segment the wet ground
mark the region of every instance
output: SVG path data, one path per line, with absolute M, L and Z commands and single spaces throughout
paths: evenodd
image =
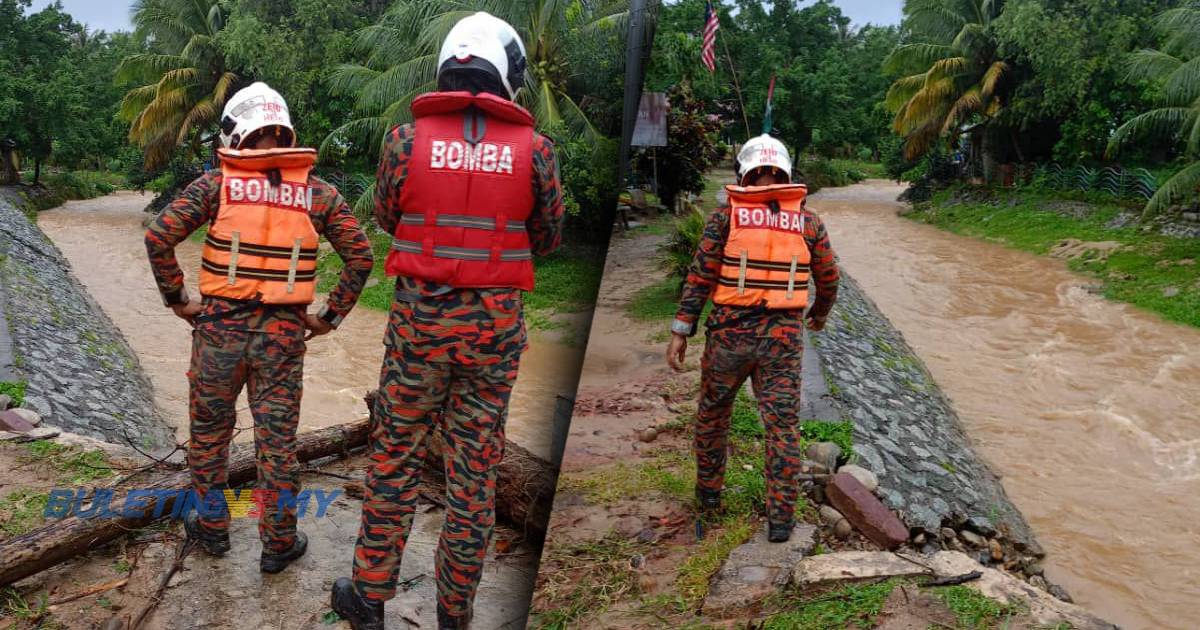
M 195 549 L 187 556 L 143 626 L 143 630 L 239 630 L 249 628 L 301 630 L 348 629 L 349 624 L 335 621 L 329 613 L 329 587 L 337 577 L 349 575 L 361 503 L 342 492 L 320 518 L 311 512 L 300 517 L 299 529 L 309 537 L 308 553 L 279 575 L 261 574 L 258 564 L 261 548 L 255 519 L 233 519 L 231 530 L 232 552 L 219 559 Z M 174 562 L 183 528 L 163 523 L 19 582 L 15 588 L 30 603 L 44 597 L 53 604 L 101 585 L 114 585 L 89 596 L 52 606 L 43 626 L 16 616 L 0 617 L 0 626 L 16 628 L 97 628 L 114 615 L 128 622 L 149 604 L 162 578 Z M 506 553 L 489 552 L 477 597 L 475 628 L 505 630 L 524 628 L 532 584 L 536 552 L 527 544 L 509 545 L 516 533 L 499 527 L 496 538 Z M 400 572 L 401 591 L 385 606 L 388 628 L 436 628 L 433 557 L 443 516 L 442 509 L 424 501 L 419 507 Z M 0 451 L 0 462 L 14 470 L 23 487 L 53 487 L 52 474 L 20 455 L 23 451 L 10 447 Z M 324 475 L 310 474 L 303 476 L 304 488 L 329 492 L 341 489 L 341 481 Z M 321 472 L 352 476 L 364 465 L 361 457 L 324 467 Z M 424 489 L 435 496 L 440 488 Z M 0 496 L 6 492 L 6 484 L 0 484 Z
M 1002 475 L 1007 492 L 1028 519 L 1047 552 L 1048 578 L 1064 585 L 1081 605 L 1129 629 L 1194 628 L 1200 596 L 1200 572 L 1197 567 L 1200 502 L 1200 388 L 1200 330 L 1165 322 L 1157 316 L 1089 293 L 1085 288 L 1096 281 L 1069 271 L 1063 262 L 956 235 L 898 217 L 900 187 L 888 182 L 872 182 L 819 193 L 809 206 L 824 218 L 841 262 L 920 355 L 955 406 L 981 455 Z

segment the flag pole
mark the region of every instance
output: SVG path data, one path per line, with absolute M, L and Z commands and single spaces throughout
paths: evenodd
M 735 90 L 737 94 L 745 128 L 746 134 L 746 138 L 750 138 L 751 134 L 745 104 L 740 86 L 736 69 L 733 64 L 732 58 L 729 52 L 727 42 L 722 37 L 722 43 L 734 82 Z

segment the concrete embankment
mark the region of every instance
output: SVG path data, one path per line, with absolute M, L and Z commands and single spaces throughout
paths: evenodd
M 173 432 L 161 419 L 155 407 L 151 390 L 137 359 L 123 337 L 72 274 L 70 266 L 56 248 L 7 195 L 0 195 L 0 300 L 4 330 L 9 337 L 8 349 L 11 375 L 8 379 L 26 382 L 24 407 L 38 413 L 46 425 L 110 442 L 123 443 L 131 440 L 140 447 L 151 448 L 173 443 Z

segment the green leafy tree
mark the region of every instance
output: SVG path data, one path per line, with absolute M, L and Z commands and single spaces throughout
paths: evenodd
M 822 0 L 801 8 L 791 1 L 715 3 L 722 23 L 718 38 L 716 72 L 710 74 L 700 61 L 705 0 L 683 0 L 663 7 L 646 83 L 648 90 L 663 91 L 674 85 L 687 84 L 695 98 L 708 103 L 709 112 L 719 114 L 725 125 L 723 132 L 728 141 L 742 141 L 761 132 L 768 88 L 772 75 L 778 79 L 773 109 L 774 132 L 792 147 L 833 155 L 855 154 L 864 147 L 874 156 L 882 140 L 890 133 L 888 116 L 878 107 L 890 83 L 879 71 L 880 60 L 899 43 L 899 30 L 893 27 L 852 28 L 849 20 L 832 1 Z
M 885 73 L 902 76 L 892 84 L 886 99 L 887 107 L 895 113 L 894 130 L 905 139 L 905 150 L 909 159 L 924 155 L 942 138 L 957 138 L 963 125 L 975 122 L 988 123 L 1004 106 L 1004 88 L 1012 67 L 997 55 L 997 46 L 992 25 L 1004 7 L 1004 0 L 906 0 L 904 7 L 904 26 L 911 34 L 911 40 L 897 48 L 884 62 Z
M 247 82 L 258 80 L 268 83 L 285 98 L 301 144 L 314 147 L 345 120 L 353 105 L 353 97 L 333 95 L 325 78 L 331 68 L 352 60 L 353 34 L 377 16 L 376 7 L 359 0 L 243 0 L 230 5 L 225 25 L 217 39 L 229 68 Z
M 72 116 L 81 106 L 85 97 L 79 85 L 72 81 L 72 67 L 66 60 L 70 51 L 72 37 L 81 32 L 81 28 L 63 11 L 60 3 L 56 2 L 35 13 L 26 15 L 25 11 L 31 4 L 29 0 L 0 0 L 0 150 L 3 166 L 0 170 L 0 183 L 10 184 L 19 182 L 18 154 L 34 160 L 34 183 L 39 183 L 42 165 L 53 151 L 54 141 L 71 124 Z
M 1026 157 L 1048 158 L 1067 163 L 1102 161 L 1113 129 L 1147 107 L 1143 86 L 1124 81 L 1124 65 L 1129 51 L 1154 44 L 1151 18 L 1170 4 L 1170 0 L 1009 0 L 1002 15 L 993 24 L 1001 55 L 1011 61 L 1020 80 L 1002 116 L 1009 127 L 1021 133 Z
M 151 51 L 131 55 L 123 60 L 117 74 L 118 80 L 135 82 L 140 85 L 127 92 L 121 107 L 121 117 L 130 124 L 129 139 L 144 151 L 146 169 L 157 169 L 167 164 L 178 147 L 185 144 L 194 156 L 199 156 L 205 132 L 214 131 L 226 99 L 238 88 L 239 77 L 227 69 L 224 55 L 217 39 L 225 23 L 225 14 L 219 0 L 136 0 L 133 5 L 135 27 L 150 43 Z
M 127 33 L 89 32 L 82 28 L 74 37 L 72 47 L 65 59 L 64 67 L 56 78 L 55 90 L 67 98 L 70 109 L 70 123 L 55 137 L 52 163 L 68 168 L 81 168 L 124 171 L 129 165 L 125 161 L 139 156 L 126 143 L 127 126 L 117 117 L 126 87 L 114 82 L 116 67 L 125 57 L 144 51 L 143 42 Z
M 1190 2 L 1185 6 L 1163 12 L 1155 21 L 1156 30 L 1163 38 L 1160 48 L 1140 50 L 1131 56 L 1127 68 L 1130 80 L 1149 79 L 1161 88 L 1161 106 L 1136 116 L 1117 129 L 1109 145 L 1110 153 L 1114 154 L 1138 140 L 1155 137 L 1182 144 L 1184 157 L 1191 162 L 1163 185 L 1145 207 L 1144 216 L 1149 218 L 1181 199 L 1194 197 L 1200 185 L 1200 3 Z

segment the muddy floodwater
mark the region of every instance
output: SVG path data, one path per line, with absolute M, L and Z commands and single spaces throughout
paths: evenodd
M 1063 262 L 956 235 L 896 216 L 901 188 L 885 181 L 816 194 L 811 205 L 825 220 L 842 265 L 904 334 L 954 403 L 978 449 L 1002 477 L 1007 492 L 1030 521 L 1048 554 L 1047 573 L 1087 608 L 1129 629 L 1196 628 L 1200 614 L 1200 384 L 1200 330 L 1167 322 L 1152 314 L 1090 294 L 1084 287 L 1096 281 L 1069 271 Z
M 163 307 L 146 259 L 143 222 L 149 216 L 142 211 L 151 196 L 125 192 L 97 199 L 71 202 L 39 215 L 39 226 L 67 256 L 77 277 L 127 338 L 152 382 L 158 406 L 183 440 L 187 437 L 187 372 L 191 343 L 188 325 Z M 359 307 L 332 334 L 308 342 L 300 431 L 307 431 L 354 420 L 367 414 L 361 397 L 377 385 L 387 313 Z M 548 335 L 532 334 L 529 349 L 523 356 L 507 424 L 508 438 L 544 457 L 549 456 L 552 418 L 557 394 L 573 395 L 582 358 L 582 345 L 567 345 Z M 201 244 L 189 240 L 179 245 L 176 251 L 192 296 L 199 296 L 196 286 Z M 239 427 L 252 426 L 244 392 L 239 402 Z M 251 439 L 252 432 L 243 430 L 238 439 Z

